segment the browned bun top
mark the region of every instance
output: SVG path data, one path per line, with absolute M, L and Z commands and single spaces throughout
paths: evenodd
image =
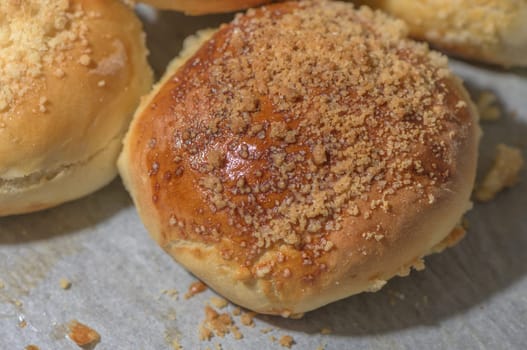
M 304 311 L 329 302 L 331 298 L 295 308 L 295 300 L 307 296 L 301 294 L 312 287 L 331 289 L 336 281 L 376 270 L 368 279 L 382 278 L 428 252 L 429 248 L 444 238 L 467 207 L 469 189 L 460 190 L 460 199 L 450 194 L 460 186 L 471 187 L 474 175 L 477 133 L 475 118 L 465 91 L 447 68 L 446 59 L 425 46 L 406 39 L 406 28 L 402 23 L 365 8 L 356 10 L 349 4 L 323 1 L 286 2 L 250 11 L 221 28 L 157 89 L 137 115 L 126 142 L 124 176 L 147 226 L 162 246 L 178 257 L 177 245 L 195 245 L 192 255 L 201 260 L 198 246 L 205 250 L 212 246 L 221 258 L 213 263 L 237 266 L 235 278 L 246 281 L 267 280 L 272 291 L 263 291 L 273 301 L 270 307 L 243 305 L 261 312 Z M 448 220 L 450 227 L 417 245 L 406 242 L 420 233 L 422 219 L 416 218 L 452 201 L 458 201 Z M 397 266 L 373 267 L 383 255 Z M 234 299 L 220 283 L 205 281 Z M 402 258 L 399 249 L 409 246 L 409 256 Z

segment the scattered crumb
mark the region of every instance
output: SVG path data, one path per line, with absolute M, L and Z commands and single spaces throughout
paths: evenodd
M 20 308 L 20 307 L 24 306 L 23 305 L 22 301 L 18 300 L 14 300 L 14 304 L 15 306 Z
M 517 148 L 508 146 L 503 144 L 499 144 L 496 149 L 497 153 L 493 165 L 476 191 L 475 196 L 478 201 L 484 202 L 492 200 L 503 189 L 514 186 L 518 180 L 518 175 L 524 164 L 524 163 L 521 151 Z
M 502 114 L 500 109 L 497 103 L 497 98 L 495 94 L 489 91 L 483 91 L 479 96 L 477 102 L 477 108 L 479 112 L 481 120 L 486 121 L 494 121 L 500 119 Z
M 19 322 L 18 326 L 21 328 L 25 328 L 27 325 L 27 321 L 25 319 L 21 319 Z
M 289 335 L 285 335 L 280 338 L 279 343 L 282 347 L 291 348 L 294 343 L 294 339 L 290 336 Z
M 321 334 L 326 335 L 331 334 L 332 332 L 332 330 L 330 328 L 326 327 L 324 329 L 323 327 L 320 331 Z
M 172 349 L 175 350 L 183 350 L 182 346 L 181 345 L 177 339 L 173 339 L 171 343 Z
M 214 296 L 210 298 L 209 302 L 215 307 L 219 309 L 221 309 L 225 308 L 228 304 L 227 300 L 223 298 Z
M 316 349 L 317 350 L 324 350 L 325 349 L 325 345 L 323 344 L 319 345 Z
M 275 336 L 271 335 L 272 336 L 269 336 L 270 341 L 275 342 L 277 340 Z
M 169 297 L 174 300 L 177 300 L 179 295 L 179 292 L 175 289 L 164 289 L 166 290 L 162 290 L 161 293 L 168 296 Z
M 198 294 L 206 290 L 208 288 L 207 287 L 203 282 L 199 281 L 198 281 L 191 284 L 186 294 L 185 295 L 185 299 L 189 299 Z
M 234 326 L 233 321 L 231 317 L 228 313 L 224 313 L 220 314 L 213 309 L 212 309 L 208 304 L 205 308 L 205 320 L 201 324 L 199 328 L 199 332 L 200 340 L 210 340 L 213 336 L 217 336 L 223 338 L 227 334 L 231 332 Z
M 232 311 L 232 314 L 235 316 L 239 316 L 241 313 L 241 309 L 239 307 L 235 307 Z
M 245 326 L 251 327 L 255 327 L 254 320 L 253 320 L 256 314 L 255 312 L 248 312 L 243 314 L 242 314 L 240 318 L 241 323 Z
M 61 278 L 59 282 L 60 287 L 65 290 L 71 289 L 70 288 L 72 284 L 71 281 L 70 281 L 66 278 Z
M 0 289 L 3 289 L 5 286 L 4 282 L 1 280 L 0 281 Z
M 181 335 L 177 329 L 175 328 L 168 328 L 166 329 L 165 330 L 165 340 L 172 350 L 182 350 L 183 348 L 181 344 L 179 342 Z
M 210 340 L 213 336 L 214 335 L 212 331 L 203 324 L 201 324 L 199 330 L 199 339 L 203 341 L 204 340 Z
M 29 345 L 25 347 L 25 350 L 40 350 L 40 348 L 38 346 L 34 345 Z
M 68 337 L 80 347 L 92 346 L 100 342 L 101 338 L 98 332 L 84 324 L 81 323 L 73 319 L 68 325 L 69 332 Z
M 269 332 L 273 331 L 273 328 L 269 327 L 268 328 L 264 328 L 259 331 L 263 334 L 271 333 Z
M 173 311 L 171 311 L 167 314 L 167 318 L 172 321 L 176 320 L 176 312 L 172 310 Z
M 243 334 L 242 334 L 237 326 L 233 326 L 231 329 L 231 331 L 233 335 L 236 340 L 239 340 L 243 338 Z

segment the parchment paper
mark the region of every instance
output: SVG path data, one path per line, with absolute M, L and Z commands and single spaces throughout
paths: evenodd
M 427 268 L 421 272 L 413 272 L 410 277 L 393 279 L 378 293 L 367 293 L 352 297 L 307 314 L 303 319 L 293 320 L 264 316 L 255 318 L 256 328 L 242 327 L 239 318 L 233 317 L 245 338 L 236 341 L 232 335 L 206 342 L 199 341 L 197 328 L 204 316 L 203 307 L 214 293 L 209 290 L 186 301 L 182 296 L 195 279 L 158 248 L 148 236 L 119 180 L 91 196 L 44 212 L 0 219 L 0 349 L 22 349 L 32 343 L 43 349 L 79 349 L 65 334 L 64 325 L 74 318 L 100 332 L 101 340 L 95 349 L 172 349 L 174 339 L 185 349 L 203 349 L 221 344 L 223 349 L 278 349 L 282 347 L 270 337 L 292 336 L 295 342 L 293 349 L 316 349 L 320 346 L 332 349 L 527 349 L 527 173 L 523 170 L 520 184 L 487 204 L 477 204 L 467 217 L 470 227 L 467 237 L 456 247 L 426 259 Z M 527 137 L 527 70 L 503 70 L 453 60 L 452 66 L 475 95 L 483 89 L 496 92 L 505 113 L 500 121 L 482 124 L 485 132 L 481 148 L 480 174 L 490 166 L 496 144 L 502 142 L 521 147 L 526 155 Z M 200 28 L 212 27 L 230 19 L 230 15 L 190 18 L 175 13 L 163 12 L 158 15 L 144 7 L 141 12 L 147 30 L 152 62 L 159 77 L 169 60 L 178 53 L 183 38 Z M 62 289 L 58 283 L 62 277 L 73 282 L 69 290 Z M 179 290 L 179 299 L 162 290 Z M 322 328 L 331 328 L 331 334 L 320 334 Z

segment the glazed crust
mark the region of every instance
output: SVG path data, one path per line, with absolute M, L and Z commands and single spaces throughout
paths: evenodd
M 181 11 L 191 15 L 202 15 L 206 14 L 230 12 L 243 9 L 254 7 L 262 4 L 271 2 L 271 0 L 196 0 L 144 0 L 144 2 L 161 9 L 168 9 Z
M 129 7 L 116 0 L 78 0 L 72 1 L 46 0 L 21 2 L 6 1 L 0 5 L 0 17 L 9 16 L 10 21 L 1 21 L 0 38 L 2 53 L 0 60 L 1 83 L 0 92 L 0 215 L 17 214 L 46 208 L 90 193 L 111 181 L 117 174 L 115 162 L 120 150 L 120 142 L 141 96 L 151 88 L 152 74 L 146 59 L 147 54 L 141 24 Z
M 527 2 L 523 0 L 465 0 L 461 1 L 447 0 L 429 0 L 425 1 L 403 0 L 360 0 L 354 2 L 368 5 L 387 12 L 407 22 L 412 36 L 419 39 L 428 41 L 436 47 L 463 58 L 505 66 L 527 66 Z
M 412 265 L 421 266 L 421 258 L 440 245 L 448 245 L 447 237 L 470 205 L 469 199 L 474 180 L 479 131 L 475 109 L 460 81 L 449 72 L 444 58 L 407 39 L 404 25 L 365 8 L 357 10 L 345 3 L 317 1 L 274 5 L 237 16 L 235 21 L 194 42 L 194 51 L 188 47 L 137 111 L 119 160 L 119 170 L 147 229 L 169 254 L 217 291 L 237 304 L 261 313 L 292 316 L 360 292 L 377 290 L 393 275 L 406 275 Z M 343 38 L 330 36 L 340 27 L 348 42 L 339 53 L 330 49 Z M 380 78 L 378 86 L 367 81 L 372 77 Z M 338 18 L 333 28 L 327 18 Z M 364 80 L 350 78 L 355 74 L 362 74 Z M 301 84 L 291 83 L 308 76 Z

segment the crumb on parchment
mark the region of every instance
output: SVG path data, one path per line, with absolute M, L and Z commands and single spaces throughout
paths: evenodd
M 71 281 L 66 278 L 61 278 L 59 282 L 60 287 L 65 290 L 66 290 L 70 289 L 72 285 Z
M 482 182 L 477 188 L 475 194 L 475 198 L 479 201 L 484 202 L 492 200 L 501 190 L 514 186 L 517 182 L 519 177 L 519 173 L 525 163 L 520 149 L 502 144 L 499 144 L 496 149 L 496 156 L 493 165 L 486 175 Z
M 227 300 L 223 298 L 215 296 L 212 296 L 209 300 L 210 304 L 219 309 L 221 309 L 225 308 L 228 304 Z
M 96 331 L 90 327 L 84 324 L 79 322 L 76 320 L 72 320 L 68 325 L 69 332 L 67 337 L 74 342 L 80 347 L 92 346 L 100 342 L 101 338 L 100 334 Z
M 479 112 L 481 120 L 486 121 L 495 121 L 501 118 L 502 112 L 500 108 L 497 103 L 498 101 L 497 96 L 493 93 L 489 91 L 483 91 L 478 97 L 476 103 L 477 108 Z
M 290 348 L 292 347 L 294 343 L 294 339 L 291 336 L 287 335 L 283 335 L 279 340 L 279 344 L 283 347 Z

